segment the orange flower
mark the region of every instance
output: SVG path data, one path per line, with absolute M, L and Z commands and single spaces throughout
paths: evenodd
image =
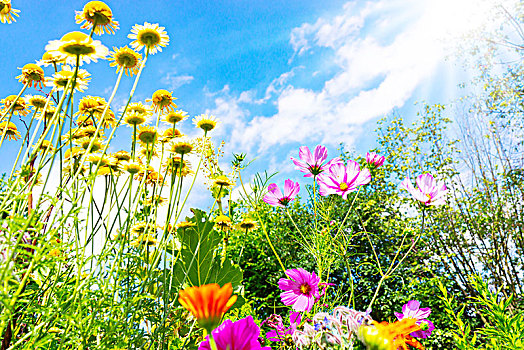
M 196 287 L 191 287 L 180 291 L 178 300 L 182 306 L 192 313 L 197 319 L 200 326 L 210 332 L 219 325 L 223 316 L 237 300 L 237 295 L 232 295 L 232 283 L 227 283 L 221 289 L 218 284 L 214 283 Z
M 410 333 L 420 330 L 420 326 L 416 324 L 416 319 L 410 318 L 404 318 L 401 320 L 393 323 L 383 322 L 379 323 L 374 321 L 372 326 L 362 326 L 359 330 L 359 335 L 360 337 L 368 347 L 384 350 L 408 350 L 407 344 L 420 350 L 424 350 L 422 344 L 411 336 Z

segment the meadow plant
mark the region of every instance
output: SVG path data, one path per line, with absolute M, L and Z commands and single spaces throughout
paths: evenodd
M 353 205 L 367 186 L 374 186 L 374 175 L 387 165 L 388 158 L 371 151 L 359 159 L 328 158 L 327 148 L 319 144 L 312 150 L 302 145 L 292 162 L 310 184 L 302 187 L 310 194 L 307 202 L 312 214 L 300 226 L 289 212 L 300 200 L 301 185 L 291 179 L 285 180 L 283 190 L 259 173 L 248 187 L 240 173 L 247 167 L 245 154 L 235 154 L 229 172 L 218 165 L 225 144 L 216 147 L 209 135 L 219 122 L 215 116 L 200 113 L 192 118 L 198 136 L 183 124 L 191 115 L 177 107 L 175 93 L 159 86 L 146 101 L 136 101 L 135 92 L 148 64 L 154 67 L 154 57 L 170 44 L 165 27 L 147 22 L 134 25 L 127 36 L 131 41 L 111 51 L 93 35 L 118 34 L 120 27 L 107 3 L 92 0 L 74 14 L 81 31 L 66 32 L 60 39 L 49 41 L 39 62 L 24 65 L 17 79 L 23 85 L 18 93 L 1 99 L 0 124 L 0 150 L 6 141 L 21 143 L 11 170 L 0 182 L 0 270 L 1 280 L 0 349 L 207 349 L 212 350 L 285 349 L 424 349 L 423 343 L 435 329 L 425 300 L 410 300 L 387 321 L 373 321 L 372 313 L 386 280 L 393 278 L 424 236 L 428 218 L 446 204 L 448 188 L 429 173 L 418 175 L 415 188 L 408 176 L 400 185 L 413 197 L 410 215 L 421 218 L 401 226 L 400 240 L 387 264 L 383 266 L 370 231 L 353 231 L 347 222 L 363 222 Z M 280 292 L 280 309 L 264 320 L 259 319 L 243 288 L 243 273 L 238 265 L 246 242 L 236 257 L 230 257 L 230 238 L 233 231 L 245 236 L 261 229 L 266 243 L 281 269 L 280 278 L 271 288 Z M 513 302 L 510 296 L 499 302 L 500 293 L 489 292 L 479 278 L 471 282 L 481 294 L 475 300 L 493 324 L 478 335 L 522 346 L 522 316 L 505 317 Z M 277 251 L 263 214 L 269 205 L 293 223 L 295 237 L 312 262 L 312 266 L 286 266 Z M 368 289 L 368 306 L 355 311 L 357 258 L 352 262 L 346 254 L 357 237 L 368 243 L 379 281 Z M 91 78 L 88 66 L 107 59 L 118 75 L 109 96 L 88 95 Z M 196 180 L 201 172 L 213 203 L 209 210 L 190 209 L 191 216 L 183 217 Z M 470 330 L 460 320 L 461 312 L 453 319 L 452 302 L 441 285 L 446 311 L 462 333 L 455 334 L 456 343 L 465 349 Z M 0 22 L 13 23 L 19 11 L 12 8 L 9 0 L 0 0 Z M 115 98 L 123 79 L 133 79 L 125 104 L 117 112 Z M 342 268 L 349 276 L 349 292 L 332 282 L 334 270 Z M 124 149 L 114 152 L 117 129 L 131 134 Z M 242 212 L 231 196 L 236 186 L 247 210 Z M 349 204 L 343 218 L 335 217 L 339 201 Z M 13 122 L 15 114 L 24 121 L 23 127 Z M 28 88 L 38 91 L 30 95 L 23 95 Z
M 0 123 L 0 148 L 7 142 L 20 142 L 20 147 L 11 171 L 2 181 L 0 195 L 1 249 L 0 272 L 2 277 L 0 329 L 1 349 L 93 348 L 149 348 L 166 349 L 191 347 L 202 333 L 197 324 L 210 331 L 220 324 L 223 315 L 236 301 L 236 295 L 228 299 L 215 316 L 211 327 L 196 310 L 201 310 L 201 302 L 194 303 L 195 288 L 205 285 L 212 286 L 206 295 L 216 296 L 214 285 L 230 294 L 241 287 L 241 272 L 237 267 L 215 255 L 223 236 L 224 220 L 212 208 L 209 214 L 194 210 L 194 216 L 183 218 L 190 195 L 199 174 L 212 157 L 208 151 L 215 147 L 208 135 L 219 122 L 214 116 L 200 115 L 193 120 L 198 131 L 184 130 L 183 123 L 190 115 L 176 107 L 174 93 L 160 87 L 146 101 L 137 101 L 134 96 L 138 85 L 146 73 L 146 65 L 169 44 L 169 37 L 163 26 L 147 23 L 134 25 L 128 37 L 131 41 L 111 51 L 92 35 L 117 34 L 120 27 L 108 5 L 100 1 L 90 1 L 74 16 L 82 31 L 67 32 L 58 40 L 50 40 L 37 64 L 26 64 L 17 78 L 23 85 L 19 93 L 2 99 Z M 99 96 L 89 90 L 90 76 L 89 65 L 106 59 L 116 72 L 116 81 L 108 97 Z M 218 187 L 214 208 L 232 184 L 235 170 L 229 175 L 207 173 L 208 181 Z M 115 98 L 122 79 L 132 79 L 132 85 L 124 105 L 116 112 Z M 19 11 L 12 8 L 9 1 L 2 1 L 0 9 L 2 22 L 13 22 Z M 117 130 L 125 131 L 126 126 L 132 135 L 126 145 L 115 137 Z M 24 131 L 12 120 L 14 115 L 24 118 Z M 183 310 L 192 304 L 194 316 Z M 29 88 L 38 89 L 33 94 L 23 96 Z M 112 153 L 108 151 L 120 146 L 124 149 Z M 183 136 L 182 131 L 198 136 Z

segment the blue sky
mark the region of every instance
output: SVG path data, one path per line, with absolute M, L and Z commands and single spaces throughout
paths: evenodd
M 456 0 L 294 1 L 188 1 L 116 1 L 106 1 L 120 25 L 116 35 L 96 36 L 109 48 L 130 44 L 127 35 L 134 24 L 157 23 L 165 27 L 170 39 L 169 46 L 149 59 L 133 101 L 143 101 L 158 89 L 169 89 L 178 98 L 177 104 L 192 116 L 203 113 L 214 114 L 222 123 L 213 133 L 217 141 L 226 140 L 226 165 L 232 152 L 247 152 L 249 159 L 257 158 L 250 171 L 280 171 L 279 182 L 288 177 L 299 179 L 301 175 L 294 171 L 289 156 L 298 157 L 298 146 L 325 144 L 334 158 L 340 141 L 361 154 L 376 146 L 374 132 L 378 118 L 395 110 L 410 120 L 418 110 L 413 104 L 418 101 L 447 103 L 462 93 L 456 85 L 470 79 L 471 75 L 455 52 L 461 36 L 487 23 L 492 1 Z M 74 10 L 81 10 L 87 1 L 13 1 L 12 6 L 22 11 L 16 23 L 0 25 L 2 40 L 0 98 L 17 93 L 22 85 L 13 78 L 20 73 L 17 68 L 41 58 L 47 41 L 58 39 L 67 32 L 80 29 L 74 20 Z M 83 67 L 93 75 L 87 94 L 109 97 L 116 75 L 104 60 Z M 0 171 L 9 171 L 17 146 L 12 142 L 0 149 Z M 121 85 L 112 110 L 117 110 L 127 97 L 133 79 L 127 78 Z M 129 129 L 121 128 L 114 151 L 127 147 Z M 196 134 L 189 120 L 180 128 L 189 134 Z M 48 66 L 46 75 L 53 74 Z

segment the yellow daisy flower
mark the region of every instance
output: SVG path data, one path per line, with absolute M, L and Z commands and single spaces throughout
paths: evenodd
M 39 151 L 43 153 L 50 153 L 54 151 L 54 147 L 51 141 L 47 140 L 43 140 L 38 150 Z M 32 147 L 35 149 L 36 149 L 36 145 Z
M 258 227 L 258 225 L 256 221 L 250 218 L 244 218 L 237 226 L 237 228 L 243 231 L 250 232 L 256 230 Z
M 40 120 L 44 120 L 46 123 L 50 123 L 54 114 L 55 114 L 56 110 L 56 108 L 52 106 L 48 106 L 45 111 L 43 111 L 36 117 Z M 58 117 L 55 121 L 55 124 L 58 119 Z
M 107 166 L 109 161 L 107 157 L 101 154 L 92 154 L 87 158 L 87 162 L 88 162 L 96 166 L 98 164 L 100 164 L 100 167 Z
M 94 126 L 94 121 L 92 116 L 88 114 L 80 114 L 81 115 L 78 115 L 75 124 L 82 127 L 90 126 Z
M 197 116 L 193 119 L 193 123 L 199 128 L 205 131 L 206 132 L 210 131 L 216 127 L 217 123 L 216 117 L 214 116 L 209 116 L 206 114 L 202 114 L 198 116 Z
M 143 234 L 147 231 L 150 231 L 157 228 L 155 226 L 153 223 L 148 223 L 144 221 L 133 224 L 131 227 L 130 232 L 130 233 L 135 236 L 139 236 Z
M 79 172 L 79 174 L 83 175 L 87 175 L 88 171 L 87 167 L 82 164 L 78 164 L 74 162 L 70 164 L 66 164 L 62 169 L 64 176 L 71 176 L 76 173 Z
M 226 187 L 226 188 L 230 187 L 234 185 L 234 183 L 225 176 L 223 175 L 218 175 L 213 181 L 213 185 L 217 186 Z
M 131 158 L 131 154 L 130 156 L 129 152 L 121 150 L 113 154 L 114 157 L 119 161 L 129 161 Z
M 104 33 L 104 29 L 109 34 L 114 34 L 119 27 L 119 23 L 113 20 L 112 12 L 108 5 L 101 1 L 89 1 L 84 7 L 82 11 L 75 11 L 76 14 L 75 19 L 77 24 L 84 22 L 81 27 L 83 29 L 90 29 L 94 27 L 94 34 L 100 35 Z
M 138 126 L 146 122 L 148 120 L 147 119 L 146 115 L 137 113 L 126 113 L 123 120 L 123 123 L 133 127 Z
M 99 166 L 97 170 L 96 171 L 96 176 L 108 176 L 113 174 L 112 169 L 108 166 Z
M 164 165 L 164 169 L 166 173 L 170 174 L 171 173 L 175 173 L 177 176 L 180 172 L 181 161 L 181 157 L 179 156 L 175 156 L 167 159 L 163 165 Z M 182 172 L 184 172 L 184 170 L 190 170 L 191 166 L 190 162 L 186 160 L 182 160 Z
M 69 160 L 71 157 L 74 158 L 78 158 L 84 153 L 84 149 L 79 147 L 74 147 L 67 149 L 64 153 L 64 158 L 65 160 Z
M 16 77 L 20 82 L 27 83 L 29 87 L 32 87 L 34 82 L 35 89 L 37 85 L 42 89 L 42 85 L 45 81 L 44 76 L 44 72 L 42 68 L 36 64 L 29 63 L 18 69 L 22 69 L 22 74 Z
M 129 173 L 133 175 L 138 173 L 142 171 L 143 167 L 141 161 L 138 159 L 133 162 L 127 161 L 123 161 L 122 164 L 122 170 Z
M 171 151 L 175 153 L 183 155 L 191 152 L 193 148 L 193 144 L 189 139 L 185 137 L 182 137 L 177 139 L 173 142 L 171 146 Z
M 228 217 L 224 215 L 219 215 L 214 219 L 215 225 L 216 226 L 221 230 L 223 231 L 227 231 L 231 229 L 232 227 L 231 219 Z
M 139 150 L 140 155 L 147 159 L 150 159 L 154 157 L 158 157 L 158 153 L 156 149 L 154 147 L 148 146 L 150 147 L 143 147 L 145 146 L 141 147 L 140 152 Z
M 100 97 L 92 96 L 85 96 L 79 101 L 78 112 L 74 115 L 80 115 L 97 116 L 101 115 L 107 103 L 105 99 Z
M 140 102 L 136 102 L 134 103 L 130 103 L 126 109 L 126 113 L 134 114 L 135 113 L 139 114 L 144 115 L 148 117 L 152 115 L 152 112 L 150 108 Z M 123 107 L 121 111 L 123 112 Z
M 158 137 L 158 132 L 154 127 L 150 126 L 144 126 L 140 128 L 139 127 L 138 138 L 142 143 L 147 144 L 154 144 L 156 141 Z
M 80 66 L 84 63 L 89 63 L 92 61 L 97 62 L 98 58 L 104 59 L 109 53 L 108 49 L 97 40 L 94 40 L 84 33 L 76 31 L 74 31 L 64 35 L 60 40 L 54 40 L 49 42 L 45 47 L 46 51 L 54 51 L 60 54 L 65 58 L 65 62 L 69 64 L 76 65 L 77 56 L 80 56 Z
M 177 106 L 173 101 L 178 98 L 172 97 L 172 92 L 162 89 L 160 89 L 154 92 L 151 99 L 146 100 L 146 102 L 152 102 L 154 112 L 161 111 L 165 109 L 169 111 L 173 111 Z
M 42 179 L 42 175 L 41 173 L 35 174 L 35 172 L 34 171 L 30 171 L 27 173 L 22 172 L 24 171 L 19 171 L 15 172 L 15 176 L 20 176 L 23 182 L 26 183 L 33 183 L 35 187 L 36 186 L 39 186 L 43 184 Z
M 117 66 L 117 73 L 124 68 L 125 75 L 132 76 L 138 73 L 142 56 L 138 53 L 132 49 L 125 46 L 120 48 L 113 47 L 114 51 L 110 53 L 108 60 L 111 61 L 110 66 L 112 67 Z
M 143 204 L 146 206 L 151 206 L 155 205 L 156 206 L 161 206 L 166 203 L 166 198 L 160 196 L 160 195 L 156 195 L 153 197 L 147 197 Z
M 68 83 L 74 76 L 74 68 L 67 66 L 63 66 L 61 71 L 59 71 L 53 75 L 51 81 L 55 88 L 55 89 L 60 91 L 64 90 Z M 87 88 L 88 84 L 91 79 L 90 76 L 92 75 L 83 69 L 78 69 L 77 76 L 75 82 L 75 90 L 80 92 L 84 92 Z
M 9 24 L 16 21 L 13 16 L 19 17 L 18 12 L 19 14 L 20 10 L 14 9 L 11 6 L 11 0 L 0 0 L 0 21 L 3 23 L 7 23 Z
M 117 122 L 114 112 L 110 109 L 108 109 L 103 119 L 99 121 L 102 125 L 103 128 L 107 128 L 116 127 Z M 97 116 L 100 117 L 101 117 L 101 115 Z
M 16 126 L 13 122 L 4 122 L 0 123 L 0 135 L 3 135 L 5 131 L 5 137 L 9 140 L 13 140 L 15 141 L 21 138 L 21 135 Z
M 133 40 L 130 45 L 139 52 L 144 47 L 148 49 L 149 54 L 154 54 L 162 51 L 162 47 L 166 47 L 169 42 L 169 37 L 164 30 L 166 28 L 161 27 L 157 24 L 151 24 L 145 21 L 144 25 L 134 25 L 128 38 Z
M 163 176 L 159 173 L 155 171 L 151 171 L 153 172 L 149 172 L 146 177 L 146 184 L 151 185 L 165 185 Z
M 120 176 L 121 170 L 120 163 L 118 159 L 112 155 L 110 155 L 106 158 L 108 159 L 107 167 L 109 167 L 114 175 Z
M 93 125 L 85 125 L 87 126 L 80 127 L 75 131 L 77 132 L 76 135 L 78 135 L 80 137 L 92 137 L 95 135 L 96 131 L 97 128 Z
M 141 235 L 136 239 L 131 242 L 131 245 L 134 247 L 139 247 L 143 245 L 145 245 L 150 246 L 155 245 L 158 243 L 157 239 L 153 236 L 149 234 L 144 234 L 142 235 Z
M 35 108 L 39 109 L 45 107 L 46 101 L 47 103 L 47 99 L 45 96 L 37 95 L 27 95 L 23 97 L 27 102 L 27 103 Z M 48 106 L 52 106 L 54 104 L 52 101 L 48 101 Z
M 13 112 L 14 114 L 18 114 L 21 116 L 25 116 L 30 113 L 25 100 L 23 97 L 19 97 L 13 107 Z M 17 96 L 15 95 L 10 95 L 0 101 L 0 103 L 3 103 L 4 105 L 5 110 L 8 110 L 13 104 Z
M 42 59 L 37 62 L 38 65 L 47 67 L 49 65 L 54 65 L 64 63 L 65 59 L 64 56 L 59 53 L 55 51 L 51 51 L 49 52 L 45 52 L 42 57 Z
M 90 153 L 99 151 L 104 146 L 101 141 L 97 138 L 93 141 L 93 144 L 92 144 L 90 149 L 88 150 L 89 145 L 93 139 L 89 137 L 83 137 L 75 140 L 75 144 L 76 144 L 81 147 L 85 150 Z
M 165 130 L 161 139 L 160 138 L 160 142 L 165 143 L 166 143 L 172 140 L 172 139 L 184 136 L 178 129 L 174 129 L 170 128 Z
M 164 115 L 164 121 L 167 123 L 174 124 L 183 121 L 187 116 L 187 112 L 186 112 L 182 110 L 177 110 Z

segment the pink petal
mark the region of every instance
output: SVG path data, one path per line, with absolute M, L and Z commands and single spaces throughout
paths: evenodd
M 317 145 L 315 148 L 314 152 L 315 164 L 319 165 L 324 162 L 327 157 L 327 148 L 321 145 Z
M 278 199 L 283 198 L 282 192 L 281 191 L 278 186 L 274 183 L 273 183 L 268 186 L 268 191 L 272 194 Z
M 301 146 L 299 149 L 299 157 L 305 162 L 310 165 L 314 164 L 314 161 L 313 156 L 311 152 L 307 146 Z

